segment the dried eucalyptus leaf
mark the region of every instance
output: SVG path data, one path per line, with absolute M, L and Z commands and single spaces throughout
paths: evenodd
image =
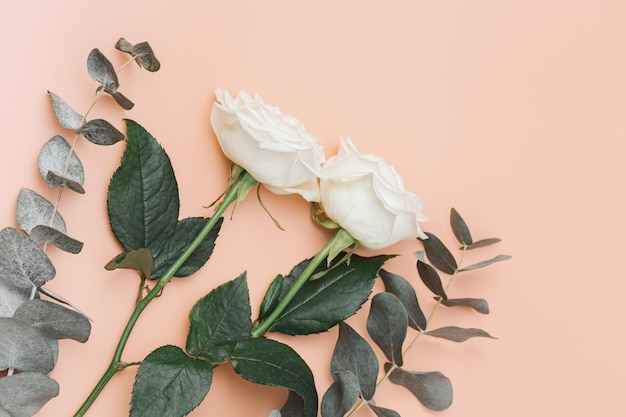
M 32 288 L 21 288 L 14 285 L 9 282 L 2 276 L 0 276 L 0 317 L 12 317 L 14 313 L 20 305 L 29 300 Z
M 79 158 L 72 150 L 70 145 L 63 137 L 56 135 L 46 142 L 39 154 L 38 161 L 38 169 L 40 174 L 48 183 L 53 188 L 55 187 L 47 180 L 48 173 L 52 172 L 59 176 L 78 183 L 82 185 L 84 182 L 84 172 L 82 164 Z
M 138 64 L 148 71 L 153 72 L 157 72 L 160 68 L 160 62 L 156 57 L 151 47 L 148 42 L 142 42 L 135 45 L 132 53 L 136 58 Z
M 502 240 L 498 238 L 486 238 L 488 239 L 483 239 L 472 243 L 472 244 L 467 246 L 467 249 L 474 249 L 483 247 L 495 244 L 500 242 Z
M 79 310 L 76 306 L 64 297 L 56 293 L 49 289 L 43 287 L 39 287 L 38 292 L 42 293 L 48 297 L 57 301 L 61 303 L 70 306 L 74 310 L 85 317 L 90 321 L 94 321 L 83 312 Z
M 369 343 L 345 322 L 339 323 L 339 335 L 337 343 L 335 347 L 331 361 L 331 373 L 335 375 L 342 372 L 349 372 L 357 376 L 357 378 L 362 396 L 367 400 L 372 398 L 376 389 L 376 379 L 378 374 L 379 364 L 375 353 Z
M 425 232 L 429 239 L 422 240 L 426 254 L 430 262 L 434 267 L 443 272 L 450 275 L 454 274 L 457 268 L 457 264 L 455 258 L 448 249 L 438 237 L 431 233 Z
M 473 270 L 486 267 L 494 263 L 504 261 L 512 258 L 511 256 L 507 255 L 497 255 L 496 257 L 477 263 L 463 268 L 458 272 Z
M 489 314 L 489 307 L 487 301 L 483 299 L 469 298 L 459 298 L 457 299 L 451 299 L 443 300 L 442 303 L 444 306 L 451 307 L 461 306 L 464 307 L 469 307 L 482 314 Z
M 107 89 L 104 90 L 108 93 L 109 93 L 118 104 L 121 107 L 125 110 L 130 110 L 134 107 L 134 103 L 126 97 L 121 93 Z
M 473 241 L 469 229 L 467 225 L 456 209 L 452 208 L 450 214 L 450 222 L 452 230 L 456 238 L 459 242 L 464 245 L 470 245 Z
M 30 238 L 38 244 L 45 243 L 50 243 L 62 250 L 69 253 L 76 254 L 80 252 L 83 247 L 83 243 L 66 235 L 55 229 L 48 226 L 38 225 L 33 227 L 30 233 Z
M 484 337 L 488 338 L 495 339 L 485 331 L 481 329 L 473 328 L 462 328 L 454 326 L 448 326 L 429 331 L 424 334 L 434 337 L 442 338 L 448 340 L 456 342 L 464 342 L 470 338 L 479 337 Z
M 84 121 L 83 116 L 79 114 L 70 107 L 66 102 L 53 92 L 49 91 L 48 92 L 51 98 L 54 113 L 62 127 L 76 131 L 80 129 Z
M 399 366 L 403 365 L 402 345 L 406 337 L 408 325 L 407 313 L 399 299 L 395 295 L 386 292 L 376 294 L 372 299 L 370 310 L 367 320 L 366 327 L 368 332 L 372 339 L 380 348 L 389 361 Z
M 118 255 L 104 266 L 106 270 L 114 270 L 119 268 L 135 270 L 139 272 L 143 279 L 147 279 L 152 275 L 154 264 L 154 259 L 151 250 L 148 248 L 142 248 L 126 251 Z
M 13 317 L 26 323 L 39 330 L 43 336 L 52 339 L 71 339 L 83 343 L 87 341 L 89 337 L 91 329 L 91 325 L 86 317 L 74 311 L 68 309 L 58 304 L 42 300 L 33 299 L 25 303 L 18 308 Z
M 121 132 L 107 121 L 102 119 L 94 119 L 86 123 L 81 130 L 81 134 L 88 140 L 93 143 L 99 145 L 112 145 L 124 139 L 124 134 Z
M 64 177 L 57 174 L 52 171 L 48 171 L 45 178 L 46 181 L 51 188 L 55 188 L 61 186 L 65 187 L 71 190 L 80 194 L 84 194 L 85 190 L 81 184 L 70 179 Z
M 22 373 L 11 375 L 0 379 L 0 409 L 5 410 L 6 414 L 0 412 L 0 416 L 19 417 L 31 417 L 37 413 L 49 400 L 55 397 L 59 394 L 59 386 L 57 382 L 47 376 L 40 373 L 30 372 L 22 372 Z
M 55 229 L 67 234 L 65 222 L 61 216 L 50 202 L 34 191 L 27 188 L 22 188 L 18 195 L 16 213 L 18 226 L 28 233 L 37 225 L 50 225 L 52 219 L 54 214 L 54 221 L 51 226 Z
M 436 295 L 445 300 L 447 297 L 440 278 L 438 273 L 433 267 L 428 264 L 418 260 L 417 265 L 418 274 L 421 279 L 427 288 L 431 291 Z
M 408 317 L 408 325 L 417 330 L 425 330 L 427 325 L 427 320 L 419 305 L 416 293 L 412 285 L 407 280 L 400 276 L 381 269 L 378 274 L 382 279 L 384 283 L 386 291 L 395 295 L 400 301 L 406 310 Z
M 452 385 L 449 379 L 444 375 L 438 371 L 432 372 L 423 372 L 407 371 L 397 367 L 390 375 L 390 381 L 395 384 L 404 386 L 427 408 L 434 411 L 443 411 L 451 406 L 453 399 L 453 394 Z M 391 364 L 385 364 L 385 369 L 389 371 Z
M 20 288 L 25 289 L 32 288 L 34 286 L 40 286 L 54 277 L 56 272 L 54 267 L 46 254 L 34 241 L 30 239 L 21 232 L 13 228 L 5 228 L 0 231 L 0 275 L 4 280 Z
M 371 403 L 368 403 L 369 406 L 376 415 L 378 417 L 401 417 L 400 414 L 393 410 L 381 407 L 379 407 Z
M 39 372 L 45 374 L 49 373 L 54 367 L 54 356 L 52 350 L 43 336 L 34 328 L 28 324 L 19 320 L 12 318 L 0 318 L 0 358 L 0 369 L 15 369 L 21 372 Z
M 125 39 L 125 38 L 121 37 L 116 43 L 115 45 L 115 49 L 117 49 L 123 52 L 130 54 L 132 53 L 133 44 L 132 44 Z
M 122 37 L 116 42 L 115 48 L 119 50 L 127 53 L 136 58 L 136 61 L 138 65 L 151 72 L 157 72 L 160 68 L 160 64 L 148 42 L 142 42 L 135 45 L 132 44 Z
M 105 90 L 116 91 L 119 86 L 118 78 L 114 68 L 110 61 L 96 48 L 91 51 L 88 57 L 87 64 L 88 72 L 91 78 L 103 85 Z

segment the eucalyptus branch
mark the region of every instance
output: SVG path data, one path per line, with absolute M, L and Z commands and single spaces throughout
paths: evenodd
M 445 291 L 448 291 L 458 274 L 462 269 L 464 258 L 468 248 L 466 244 L 463 244 L 457 265 L 445 286 Z M 425 334 L 425 330 L 421 328 L 402 353 L 403 358 L 407 356 L 413 349 L 418 340 Z M 392 373 L 399 367 L 397 363 L 391 363 L 391 365 L 382 377 L 377 381 L 376 386 L 377 390 L 385 381 L 387 381 Z M 436 300 L 436 302 L 426 320 L 426 324 L 425 328 L 429 328 L 428 327 L 442 303 L 443 299 L 440 295 Z M 364 406 L 368 403 L 365 399 L 360 398 L 360 400 L 346 416 L 347 417 L 352 417 Z

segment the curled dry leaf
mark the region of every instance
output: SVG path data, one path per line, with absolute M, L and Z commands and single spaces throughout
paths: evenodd
M 114 47 L 119 50 L 127 53 L 134 57 L 138 65 L 151 72 L 157 72 L 160 68 L 160 64 L 148 42 L 143 42 L 133 45 L 124 38 L 120 38 Z
M 151 250 L 147 248 L 140 248 L 126 251 L 118 255 L 105 265 L 105 270 L 125 269 L 129 269 L 138 271 L 143 279 L 147 279 L 152 275 L 154 264 L 154 259 Z
M 119 86 L 118 78 L 114 68 L 110 61 L 104 56 L 101 51 L 96 48 L 89 53 L 87 64 L 87 70 L 92 79 L 100 83 L 104 87 L 106 92 L 115 92 Z

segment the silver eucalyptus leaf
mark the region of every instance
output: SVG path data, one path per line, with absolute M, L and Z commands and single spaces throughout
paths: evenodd
M 67 129 L 70 129 L 75 131 L 80 129 L 84 122 L 83 116 L 72 109 L 66 102 L 53 92 L 49 91 L 48 92 L 51 98 L 54 113 L 61 126 Z
M 23 372 L 8 377 L 0 378 L 0 409 L 4 409 L 5 415 L 0 410 L 0 417 L 6 416 L 13 417 L 31 417 L 37 413 L 49 400 L 59 395 L 59 386 L 57 382 L 47 376 L 40 373 L 30 372 Z
M 53 188 L 55 187 L 47 180 L 48 172 L 52 172 L 59 176 L 78 183 L 81 185 L 84 184 L 84 173 L 83 166 L 79 158 L 72 150 L 70 145 L 63 137 L 56 135 L 44 144 L 40 152 L 38 160 L 38 169 L 40 174 L 48 183 Z
M 0 275 L 5 281 L 10 283 L 19 288 L 26 289 L 30 289 L 34 286 L 38 287 L 42 285 L 46 282 L 54 278 L 56 272 L 54 267 L 47 255 L 35 242 L 16 229 L 7 227 L 0 231 Z
M 86 123 L 81 131 L 82 135 L 91 142 L 98 145 L 112 145 L 124 139 L 124 134 L 104 119 L 95 119 Z
M 36 372 L 47 374 L 54 368 L 54 354 L 47 341 L 37 330 L 28 324 L 19 320 L 12 318 L 0 318 L 0 369 L 14 369 L 23 372 Z
M 114 68 L 110 61 L 96 48 L 91 51 L 88 57 L 87 64 L 88 73 L 93 79 L 101 84 L 107 90 L 112 91 L 116 91 L 119 86 L 118 78 Z
M 53 204 L 34 191 L 27 188 L 22 188 L 18 194 L 16 215 L 19 228 L 29 233 L 36 225 L 49 225 L 63 233 L 67 233 L 65 222 L 59 213 L 55 210 Z M 51 220 L 54 215 L 54 220 L 51 225 Z
M 14 313 L 21 304 L 29 300 L 32 290 L 29 288 L 20 288 L 7 281 L 3 276 L 0 276 L 0 317 L 12 317 Z
M 32 240 L 39 244 L 44 243 L 50 243 L 63 251 L 75 254 L 79 253 L 83 247 L 83 243 L 55 229 L 48 226 L 38 225 L 31 230 L 30 237 Z
M 48 171 L 45 178 L 48 185 L 52 188 L 56 188 L 62 186 L 80 194 L 84 194 L 85 190 L 81 184 L 77 182 L 57 174 L 52 171 Z
M 83 343 L 87 341 L 89 337 L 91 329 L 91 325 L 88 319 L 82 315 L 59 304 L 43 300 L 34 299 L 23 304 L 18 308 L 13 317 L 29 324 L 33 327 L 39 330 L 42 335 L 51 339 L 71 339 Z

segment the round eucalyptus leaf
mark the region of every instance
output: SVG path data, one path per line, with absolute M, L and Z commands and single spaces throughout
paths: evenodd
M 76 254 L 82 251 L 83 243 L 66 235 L 55 229 L 44 225 L 37 225 L 30 231 L 30 238 L 38 244 L 45 243 L 50 243 L 54 245 L 58 248 L 66 252 Z
M 0 417 L 8 416 L 11 417 L 30 417 L 34 415 L 51 399 L 55 397 L 59 394 L 59 386 L 57 382 L 47 376 L 40 373 L 30 372 L 23 372 L 8 377 L 0 378 Z
M 124 134 L 104 119 L 94 119 L 86 123 L 81 130 L 81 134 L 92 143 L 99 145 L 112 145 L 124 139 Z
M 21 304 L 29 300 L 32 288 L 22 288 L 14 285 L 3 276 L 0 276 L 0 317 L 12 317 L 14 313 Z
M 39 154 L 38 163 L 38 169 L 41 176 L 46 179 L 48 172 L 52 172 L 60 176 L 76 182 L 82 185 L 84 182 L 84 172 L 82 164 L 80 160 L 72 150 L 70 145 L 62 136 L 56 135 L 46 142 Z M 70 151 L 72 154 L 70 158 Z
M 53 205 L 46 199 L 34 191 L 27 188 L 22 188 L 19 193 L 17 199 L 16 212 L 18 227 L 28 233 L 37 225 L 50 225 L 50 222 L 54 215 L 54 221 L 51 226 L 55 229 L 63 233 L 67 233 L 65 222 L 59 213 L 55 209 Z
M 88 74 L 96 81 L 102 84 L 107 90 L 115 91 L 119 86 L 119 82 L 114 68 L 110 61 L 96 48 L 89 53 L 87 64 Z
M 49 91 L 48 92 L 51 98 L 54 113 L 62 127 L 76 131 L 80 129 L 84 121 L 83 116 L 79 114 L 70 107 L 66 102 L 53 92 Z
M 33 299 L 23 304 L 18 308 L 13 317 L 31 325 L 33 327 L 39 330 L 42 335 L 51 339 L 72 339 L 82 343 L 86 342 L 89 337 L 91 329 L 91 325 L 88 319 L 82 315 L 61 305 L 43 300 Z
M 23 372 L 37 372 L 45 374 L 49 373 L 54 367 L 54 354 L 47 341 L 37 330 L 28 324 L 19 320 L 12 318 L 0 318 L 0 369 L 14 369 Z
M 47 255 L 32 239 L 30 239 L 21 232 L 13 228 L 5 228 L 0 231 L 0 275 L 5 281 L 25 290 L 34 286 L 38 287 L 55 277 L 56 270 Z

